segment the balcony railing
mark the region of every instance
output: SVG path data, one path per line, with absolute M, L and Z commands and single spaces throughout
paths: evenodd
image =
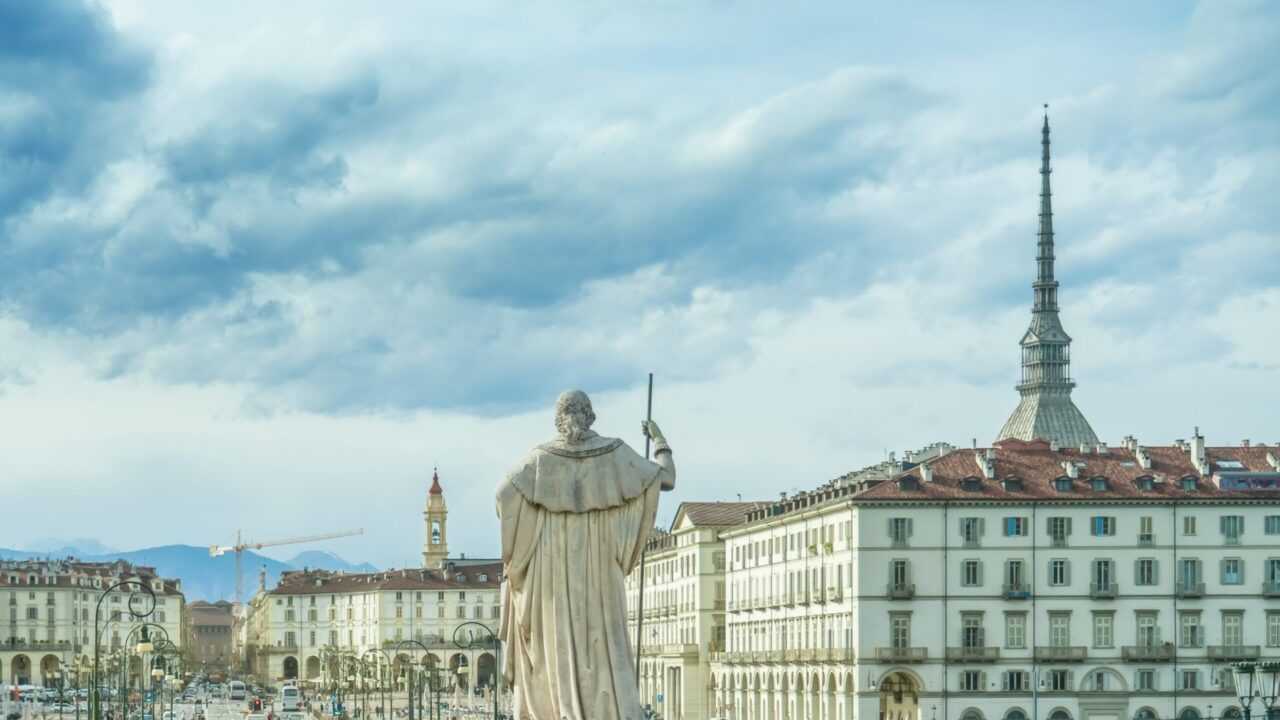
M 1150 547 L 1154 545 L 1154 536 L 1150 533 L 1140 533 L 1138 537 L 1138 545 L 1144 547 Z
M 838 602 L 842 600 L 842 589 L 838 586 L 828 586 L 827 591 L 827 597 L 829 601 Z
M 1050 536 L 1051 542 L 1051 547 L 1067 547 L 1067 538 L 1065 535 L 1055 534 Z
M 660 646 L 660 654 L 667 656 L 697 656 L 699 651 L 699 646 L 696 644 L 665 644 Z
M 1122 660 L 1139 662 L 1146 661 L 1171 661 L 1175 655 L 1175 649 L 1171 643 L 1155 644 L 1128 646 L 1122 646 Z
M 947 647 L 947 660 L 954 662 L 995 662 L 999 657 L 999 648 L 982 646 L 966 646 L 962 647 Z
M 1198 598 L 1204 596 L 1205 584 L 1202 582 L 1179 582 L 1176 586 L 1176 593 L 1179 598 Z
M 52 642 L 44 641 L 32 641 L 21 639 L 14 639 L 0 644 L 0 649 L 9 650 L 80 652 L 82 647 L 79 643 L 75 644 L 65 640 Z M 104 642 L 103 647 L 107 646 Z
M 889 599 L 908 599 L 913 597 L 915 593 L 915 587 L 913 583 L 890 583 L 888 586 L 888 595 Z
M 817 662 L 835 662 L 852 661 L 854 658 L 854 651 L 850 648 L 821 648 L 813 651 L 813 660 Z
M 1262 591 L 1263 596 L 1269 598 L 1280 597 L 1280 580 L 1270 580 L 1268 581 L 1264 581 Z
M 1030 586 L 1025 583 L 1005 583 L 1003 586 L 1003 597 L 1006 599 L 1027 599 L 1031 596 Z
M 927 659 L 927 647 L 877 647 L 875 650 L 875 660 L 889 662 L 925 662 Z
M 1085 660 L 1087 655 L 1087 648 L 1083 646 L 1036 646 L 1034 653 L 1036 661 L 1081 662 Z
M 1117 593 L 1116 584 L 1111 581 L 1106 583 L 1091 583 L 1090 588 L 1090 596 L 1094 599 L 1110 599 L 1115 598 Z
M 1208 659 L 1213 660 L 1234 661 L 1259 659 L 1260 655 L 1260 646 L 1252 645 L 1209 645 L 1208 650 Z

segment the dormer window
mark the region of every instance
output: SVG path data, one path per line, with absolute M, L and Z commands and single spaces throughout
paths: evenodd
M 1072 489 L 1072 480 L 1067 477 L 1059 477 L 1054 480 L 1054 487 L 1057 492 L 1070 492 Z
M 488 576 L 484 573 L 480 573 L 478 576 L 478 580 L 481 582 L 487 582 L 488 580 Z
M 465 583 L 467 580 L 467 576 L 464 574 L 458 574 L 456 577 L 457 581 L 461 583 Z
M 905 476 L 900 478 L 898 482 L 900 490 L 907 491 L 914 491 L 919 489 L 918 481 L 915 476 Z
M 1091 478 L 1089 482 L 1091 491 L 1104 491 L 1108 489 L 1108 480 L 1104 477 L 1096 476 Z
M 1142 476 L 1134 479 L 1134 484 L 1137 489 L 1149 491 L 1154 489 L 1154 478 L 1151 476 Z
M 1023 491 L 1023 483 L 1021 479 L 1016 477 L 1011 476 L 1003 479 L 1003 487 L 1006 492 L 1015 493 Z
M 967 492 L 980 492 L 982 488 L 981 483 L 981 479 L 976 477 L 971 476 L 962 480 L 962 489 Z
M 1188 476 L 1180 479 L 1180 486 L 1183 491 L 1194 491 L 1198 489 L 1197 479 L 1193 476 Z

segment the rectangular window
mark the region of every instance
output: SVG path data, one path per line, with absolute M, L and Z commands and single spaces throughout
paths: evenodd
M 1221 583 L 1224 585 L 1241 585 L 1243 582 L 1243 561 L 1239 558 L 1225 558 L 1221 560 Z
M 1179 618 L 1179 646 L 1192 648 L 1202 646 L 1203 632 L 1200 622 L 1200 612 L 1182 612 Z
M 1010 670 L 1004 672 L 1004 689 L 1010 691 L 1020 691 L 1028 689 L 1027 674 L 1025 671 L 1017 670 Z
M 1108 559 L 1099 559 L 1093 561 L 1093 582 L 1097 589 L 1104 590 L 1112 588 L 1114 581 L 1114 566 L 1112 561 Z
M 1238 545 L 1240 541 L 1240 537 L 1243 533 L 1244 520 L 1243 516 L 1233 515 L 1228 515 L 1220 517 L 1220 526 L 1225 544 L 1232 545 Z
M 1184 589 L 1194 590 L 1202 580 L 1200 560 L 1192 558 L 1182 558 L 1180 565 L 1180 569 L 1178 581 Z
M 1223 644 L 1230 647 L 1240 647 L 1244 645 L 1244 632 L 1243 613 L 1238 611 L 1230 611 L 1222 613 L 1222 636 Z
M 1066 647 L 1070 645 L 1070 615 L 1065 613 L 1051 613 L 1049 617 L 1050 625 L 1050 645 L 1053 647 Z
M 1135 584 L 1139 586 L 1153 586 L 1157 584 L 1156 567 L 1156 560 L 1149 558 L 1140 558 L 1135 563 Z
M 1019 537 L 1026 536 L 1028 524 L 1026 517 L 1006 517 L 1004 520 L 1004 535 L 1012 537 Z
M 905 648 L 910 647 L 910 614 L 891 614 L 890 620 L 891 640 L 891 646 L 895 648 Z
M 1276 535 L 1280 534 L 1280 515 L 1270 515 L 1265 517 L 1265 533 L 1269 535 Z
M 911 518 L 889 518 L 889 533 L 893 546 L 898 547 L 906 546 L 912 533 L 912 522 Z
M 1025 582 L 1025 576 L 1022 560 L 1007 560 L 1005 564 L 1005 582 L 1008 588 L 1017 590 L 1024 588 Z
M 1197 690 L 1199 686 L 1197 670 L 1183 670 L 1180 672 L 1181 680 L 1181 690 Z
M 909 568 L 907 560 L 894 560 L 891 562 L 890 575 L 891 582 L 895 589 L 905 589 L 909 583 Z
M 982 623 L 983 618 L 981 613 L 973 613 L 967 612 L 962 614 L 961 618 L 962 626 L 962 646 L 968 648 L 981 647 L 985 647 L 985 635 Z
M 1136 689 L 1148 691 L 1155 690 L 1155 671 L 1148 669 L 1137 670 L 1135 678 Z
M 1007 613 L 1005 617 L 1005 644 L 1007 648 L 1013 649 L 1026 647 L 1026 615 L 1022 613 Z M 1278 632 L 1280 632 L 1280 623 L 1277 623 Z M 1280 619 L 1280 614 L 1276 614 L 1277 619 Z
M 982 686 L 981 671 L 970 670 L 961 672 L 960 684 L 962 690 L 973 692 L 982 691 Z
M 1112 613 L 1096 613 L 1093 618 L 1093 643 L 1094 647 L 1103 648 L 1108 648 L 1113 647 L 1114 641 L 1114 636 L 1113 632 L 1114 624 L 1114 619 Z
M 1271 611 L 1266 613 L 1266 626 L 1267 638 L 1266 642 L 1268 647 L 1280 647 L 1280 612 Z
M 981 565 L 979 560 L 964 560 L 962 567 L 961 585 L 967 587 L 976 587 L 981 585 Z
M 1115 518 L 1111 516 L 1094 516 L 1091 521 L 1092 529 L 1093 536 L 1113 536 L 1115 533 Z
M 1071 529 L 1071 519 L 1067 517 L 1050 517 L 1048 520 L 1048 533 L 1053 546 L 1065 546 L 1067 537 L 1069 536 Z
M 335 630 L 329 630 L 329 644 L 334 646 L 338 646 L 338 632 Z
M 978 547 L 980 544 L 983 523 L 981 518 L 961 518 L 960 523 L 961 536 L 966 547 Z
M 1136 616 L 1136 645 L 1143 647 L 1153 647 L 1160 644 L 1159 634 L 1157 622 L 1157 613 L 1148 611 L 1137 611 Z
M 1048 686 L 1050 690 L 1059 691 L 1064 691 L 1072 689 L 1071 685 L 1070 672 L 1066 670 L 1057 669 L 1048 671 Z
M 1138 541 L 1140 545 L 1151 545 L 1154 541 L 1152 516 L 1140 516 Z
M 1068 560 L 1064 559 L 1054 559 L 1050 560 L 1049 571 L 1049 585 L 1054 586 L 1064 586 L 1069 584 L 1069 567 Z
M 1184 516 L 1183 521 L 1183 536 L 1196 536 L 1196 516 Z

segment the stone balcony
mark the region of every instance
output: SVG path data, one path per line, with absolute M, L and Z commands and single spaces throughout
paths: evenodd
M 699 648 L 698 644 L 685 643 L 681 644 L 664 644 L 659 647 L 659 654 L 664 656 L 683 657 L 697 657 L 699 653 Z
M 1090 583 L 1090 597 L 1093 599 L 1114 599 L 1117 594 L 1117 586 L 1113 581 L 1108 583 Z
M 1087 647 L 1083 646 L 1035 646 L 1034 656 L 1037 661 L 1064 662 L 1083 662 L 1087 656 Z
M 1211 645 L 1207 647 L 1209 660 L 1234 661 L 1255 660 L 1260 658 L 1261 652 L 1260 646 L 1252 645 Z
M 1202 582 L 1177 582 L 1175 592 L 1178 597 L 1183 599 L 1192 598 L 1199 598 L 1203 596 L 1205 592 L 1205 584 Z
M 1175 654 L 1175 647 L 1170 643 L 1162 644 L 1122 646 L 1122 660 L 1130 662 L 1146 662 L 1157 661 L 1162 662 L 1173 661 Z
M 876 661 L 889 662 L 913 663 L 926 662 L 928 653 L 927 647 L 876 647 L 875 656 Z
M 80 644 L 73 644 L 68 641 L 57 641 L 53 642 L 41 641 L 29 641 L 21 639 L 16 639 L 8 642 L 0 643 L 0 650 L 9 651 L 54 652 L 80 652 L 82 647 Z
M 1262 593 L 1264 597 L 1273 598 L 1280 597 L 1280 581 L 1264 581 L 1262 585 Z
M 962 663 L 976 663 L 995 662 L 999 657 L 999 648 L 983 646 L 967 646 L 963 647 L 948 647 L 946 653 L 947 661 Z
M 890 583 L 887 588 L 887 594 L 889 599 L 909 599 L 914 597 L 915 591 L 915 587 L 913 583 Z
M 1031 594 L 1030 587 L 1025 583 L 1004 583 L 1002 592 L 1004 599 L 1015 599 L 1020 600 L 1029 598 Z

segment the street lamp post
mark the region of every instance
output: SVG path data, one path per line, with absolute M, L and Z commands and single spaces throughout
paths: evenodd
M 102 633 L 115 617 L 109 617 L 104 625 L 101 620 L 101 605 L 112 592 L 127 587 L 139 588 L 150 600 L 150 605 L 142 612 L 135 611 L 134 606 L 135 598 L 139 597 L 136 591 L 130 592 L 128 598 L 128 611 L 131 616 L 137 618 L 149 617 L 154 611 L 156 606 L 156 598 L 153 590 L 146 584 L 139 580 L 127 579 L 116 582 L 103 591 L 96 604 L 94 615 L 94 662 L 93 677 L 94 687 L 91 696 L 93 700 L 92 714 L 93 720 L 101 720 L 100 675 L 100 653 Z
M 482 640 L 487 640 L 492 646 L 494 657 L 494 664 L 493 683 L 494 687 L 493 700 L 493 720 L 499 720 L 499 690 L 502 665 L 501 660 L 501 641 L 491 628 L 481 623 L 473 621 L 468 621 L 456 626 L 453 636 L 453 644 L 460 649 L 469 649 Z M 486 637 L 480 637 L 470 628 L 474 627 L 484 631 Z M 479 675 L 477 671 L 477 683 Z
M 361 654 L 360 659 L 362 663 L 370 662 L 366 658 L 367 655 L 374 654 L 373 662 L 377 679 L 379 683 L 379 706 L 385 719 L 385 710 L 386 690 L 381 671 L 382 665 L 382 660 L 386 659 L 386 664 L 389 672 L 392 663 L 389 655 L 384 651 L 378 648 L 369 648 Z
M 412 657 L 410 657 L 407 687 L 408 707 L 408 720 L 415 720 L 414 709 L 414 676 L 417 672 L 416 667 L 416 663 L 412 662 Z M 415 646 L 421 649 L 425 653 L 429 654 L 429 649 L 421 642 L 415 639 L 409 639 L 399 642 L 395 647 L 395 652 L 397 659 L 405 646 Z

